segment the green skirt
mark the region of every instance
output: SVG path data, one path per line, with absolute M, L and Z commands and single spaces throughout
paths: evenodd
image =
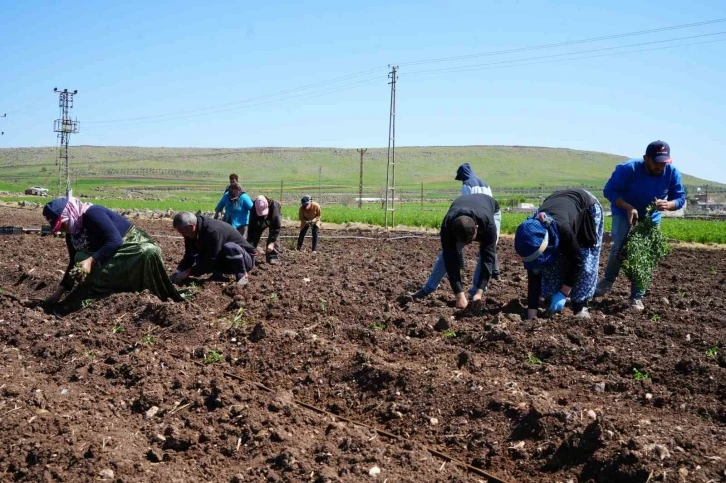
M 161 250 L 149 236 L 142 230 L 133 225 L 123 238 L 123 243 L 114 256 L 101 265 L 95 264 L 83 283 L 90 291 L 98 293 L 129 292 L 139 292 L 147 289 L 163 300 L 182 301 L 181 296 L 171 281 L 163 264 Z M 92 255 L 86 252 L 76 252 L 75 263 L 79 263 Z

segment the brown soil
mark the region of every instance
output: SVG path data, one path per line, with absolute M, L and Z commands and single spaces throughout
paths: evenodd
M 438 450 L 508 481 L 723 481 L 726 469 L 726 301 L 723 294 L 726 268 L 721 252 L 676 248 L 658 271 L 643 314 L 628 312 L 626 282 L 619 280 L 612 294 L 592 306 L 592 321 L 574 320 L 570 311 L 550 319 L 520 320 L 526 289 L 525 273 L 514 255 L 511 239 L 502 239 L 503 281 L 492 283 L 484 310 L 456 312 L 448 285 L 424 303 L 406 303 L 400 296 L 424 282 L 438 249 L 436 239 L 368 240 L 322 240 L 318 254 L 292 252 L 287 238 L 279 266 L 258 265 L 244 290 L 220 283 L 201 283 L 192 302 L 164 303 L 147 294 L 116 294 L 58 318 L 35 305 L 57 285 L 67 260 L 62 238 L 27 235 L 0 236 L 0 430 L 0 473 L 2 481 L 308 481 L 372 481 L 371 467 L 381 469 L 375 481 L 487 481 L 485 477 L 433 456 L 426 448 Z M 0 208 L 0 225 L 41 226 L 40 211 Z M 158 237 L 170 272 L 182 254 L 182 242 L 174 238 Z M 150 234 L 174 236 L 168 221 L 137 221 Z M 334 414 L 396 435 L 397 439 L 342 421 Z M 469 252 L 466 275 L 472 274 L 473 256 Z M 634 369 L 650 377 L 635 381 Z M 299 402 L 328 411 L 322 415 Z M 212 348 L 222 355 L 216 362 Z

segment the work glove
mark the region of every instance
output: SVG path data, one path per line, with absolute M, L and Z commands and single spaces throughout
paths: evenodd
M 565 305 L 567 297 L 559 290 L 552 298 L 550 304 L 548 312 L 551 314 L 562 311 Z

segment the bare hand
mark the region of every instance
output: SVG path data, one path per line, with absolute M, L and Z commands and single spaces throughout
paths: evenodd
M 275 244 L 273 243 L 269 243 L 266 248 L 266 253 L 269 254 L 274 252 L 275 250 Z
M 456 308 L 459 309 L 463 309 L 467 308 L 468 304 L 468 302 L 465 292 L 460 292 L 462 293 L 456 294 L 457 301 L 456 299 Z
M 628 219 L 629 225 L 633 226 L 638 221 L 639 215 L 638 217 L 638 212 L 635 208 L 631 208 L 628 213 Z
M 669 210 L 670 201 L 666 200 L 656 200 L 655 206 L 658 211 L 665 211 Z
M 94 263 L 94 261 L 93 257 L 90 257 L 81 262 L 81 269 L 87 274 L 91 272 L 92 267 Z

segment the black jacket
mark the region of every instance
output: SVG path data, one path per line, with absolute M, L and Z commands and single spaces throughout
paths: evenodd
M 269 213 L 265 216 L 259 216 L 254 208 L 251 210 L 248 227 L 247 241 L 254 246 L 257 246 L 264 230 L 269 227 L 269 231 L 267 239 L 267 244 L 276 242 L 280 233 L 282 225 L 282 220 L 281 205 L 277 202 L 267 197 Z
M 440 233 L 443 255 L 448 277 L 451 287 L 456 294 L 463 292 L 460 273 L 459 252 L 456 239 L 451 230 L 451 223 L 460 216 L 470 216 L 477 222 L 477 234 L 474 241 L 479 242 L 479 251 L 482 262 L 482 268 L 480 280 L 474 280 L 474 286 L 485 291 L 491 276 L 496 255 L 497 232 L 493 214 L 500 210 L 496 199 L 484 194 L 470 194 L 458 197 L 451 205 L 442 223 Z
M 582 248 L 590 248 L 598 244 L 597 227 L 589 210 L 597 201 L 586 191 L 578 188 L 558 191 L 553 193 L 542 202 L 539 211 L 547 214 L 556 220 L 559 240 L 558 250 L 563 256 L 563 284 L 572 288 L 575 284 L 583 266 Z M 536 308 L 541 294 L 541 276 L 530 271 L 528 275 L 528 292 L 529 308 Z
M 230 242 L 235 243 L 251 254 L 255 254 L 256 250 L 239 232 L 228 223 L 205 216 L 197 216 L 197 237 L 193 239 L 185 238 L 185 254 L 177 269 L 183 271 L 192 268 L 191 274 L 197 276 L 212 272 L 215 267 L 217 258 L 224 244 Z

